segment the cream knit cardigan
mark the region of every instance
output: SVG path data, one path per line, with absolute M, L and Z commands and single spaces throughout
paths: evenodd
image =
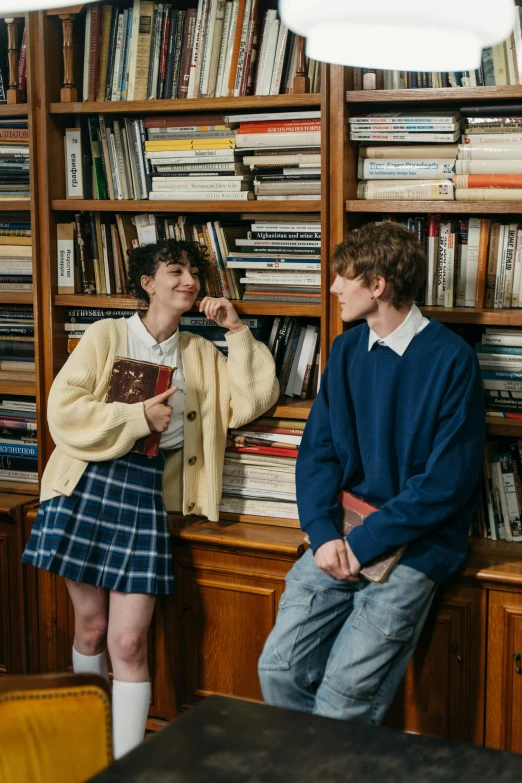
M 227 428 L 244 425 L 267 410 L 276 402 L 279 392 L 273 359 L 267 347 L 254 339 L 249 329 L 226 335 L 229 352 L 227 360 L 207 339 L 182 331 L 179 342 L 186 384 L 186 404 L 184 420 L 184 448 L 167 457 L 163 479 L 163 493 L 167 510 L 203 515 L 214 521 L 218 521 Z M 59 495 L 71 495 L 90 461 L 110 460 L 128 454 L 136 440 L 149 434 L 142 404 L 108 403 L 104 401 L 115 356 L 127 356 L 127 326 L 125 318 L 101 320 L 91 325 L 55 379 L 49 395 L 47 415 L 50 432 L 56 445 L 43 474 L 40 501 Z

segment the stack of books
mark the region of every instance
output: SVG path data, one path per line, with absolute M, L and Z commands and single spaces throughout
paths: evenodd
M 500 439 L 488 442 L 485 452 L 483 475 L 483 491 L 481 497 L 481 513 L 479 518 L 477 534 L 489 539 L 522 542 L 522 465 L 521 458 L 522 440 Z
M 223 476 L 223 491 L 220 507 L 221 511 L 262 517 L 298 520 L 295 480 L 295 466 L 305 421 L 298 421 L 261 418 L 242 428 L 230 431 L 227 440 Z M 266 523 L 270 520 L 262 519 Z
M 358 115 L 349 119 L 351 140 L 362 142 L 379 142 L 382 146 L 361 146 L 359 150 L 358 172 L 359 182 L 357 193 L 358 199 L 429 200 L 454 200 L 454 186 L 451 178 L 454 174 L 457 147 L 454 143 L 461 135 L 461 112 L 436 111 L 431 112 L 390 112 Z
M 506 115 L 497 109 L 494 116 L 486 110 L 483 114 L 474 114 L 466 117 L 466 127 L 458 153 L 454 178 L 456 189 L 455 194 L 457 200 L 470 201 L 515 201 L 522 200 L 522 115 Z
M 30 195 L 29 133 L 27 119 L 16 119 L 0 119 L 0 200 L 10 200 L 14 199 L 21 200 L 29 199 Z
M 250 167 L 255 175 L 254 188 L 257 200 L 300 199 L 319 199 L 321 194 L 320 158 L 321 126 L 320 111 L 288 112 L 230 115 L 225 118 L 236 129 L 236 147 L 238 151 L 250 152 L 243 159 L 243 164 Z
M 484 389 L 486 410 L 489 415 L 507 418 L 522 418 L 522 330 L 487 327 L 482 336 L 482 341 L 476 345 L 476 349 L 480 365 Z
M 35 383 L 34 320 L 32 308 L 19 305 L 3 305 L 0 310 L 0 381 L 9 381 L 27 383 Z
M 0 397 L 0 480 L 27 483 L 38 483 L 38 455 L 36 435 L 37 431 L 36 416 L 36 402 L 28 398 L 12 395 Z
M 66 310 L 66 318 L 64 326 L 65 332 L 67 336 L 67 347 L 68 353 L 72 353 L 81 338 L 89 326 L 96 321 L 108 318 L 126 318 L 131 317 L 136 310 L 124 309 L 90 308 L 70 308 Z
M 33 288 L 32 275 L 32 249 L 31 226 L 28 213 L 4 213 L 0 221 L 0 291 L 27 292 L 32 292 Z
M 321 297 L 320 280 L 321 248 L 321 227 L 319 215 L 288 215 L 274 220 L 260 220 L 252 223 L 247 238 L 236 238 L 235 242 L 240 251 L 227 257 L 227 269 L 244 269 L 244 276 L 240 278 L 240 283 L 245 286 L 244 301 L 271 301 L 319 304 Z
M 317 323 L 311 323 L 301 318 L 287 316 L 275 317 L 268 342 L 268 347 L 274 358 L 281 394 L 289 397 L 312 398 L 316 396 L 320 382 L 320 329 Z
M 200 0 L 195 7 L 175 9 L 171 3 L 156 3 L 149 0 L 133 0 L 130 9 L 96 3 L 89 5 L 86 12 L 83 81 L 83 100 L 111 101 L 243 96 L 249 94 L 264 95 L 292 92 L 297 62 L 295 36 L 281 23 L 275 10 L 268 10 L 260 15 L 257 0 Z M 312 91 L 320 91 L 320 65 L 307 59 L 306 66 Z
M 145 118 L 147 137 L 145 144 L 145 155 L 152 170 L 150 199 L 191 200 L 213 199 L 246 200 L 253 198 L 253 174 L 242 166 L 235 152 L 236 134 L 231 125 L 220 113 L 202 117 L 197 115 L 183 115 Z
M 190 315 L 181 316 L 179 327 L 180 332 L 184 331 L 199 335 L 213 343 L 217 349 L 221 351 L 224 355 L 228 355 L 228 348 L 225 336 L 228 330 L 226 328 L 220 327 L 212 320 L 208 320 L 203 316 L 198 314 Z M 250 329 L 255 339 L 267 343 L 270 337 L 273 319 L 264 317 L 242 317 L 241 322 Z

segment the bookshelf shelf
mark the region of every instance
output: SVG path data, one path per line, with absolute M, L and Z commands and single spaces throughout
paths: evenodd
M 0 492 L 11 493 L 17 493 L 25 495 L 32 495 L 39 496 L 39 484 L 32 484 L 28 482 L 22 482 L 0 481 Z
M 198 111 L 222 111 L 233 114 L 245 109 L 266 110 L 283 108 L 296 109 L 300 107 L 310 107 L 321 106 L 321 94 L 310 93 L 308 94 L 288 94 L 265 96 L 249 96 L 233 98 L 205 98 L 162 100 L 84 102 L 64 103 L 50 103 L 49 110 L 50 115 L 65 114 L 123 114 L 184 113 Z
M 263 415 L 274 418 L 284 418 L 305 420 L 307 419 L 313 403 L 313 399 L 301 400 L 297 398 L 282 397 L 273 408 Z
M 36 392 L 36 388 L 35 383 L 27 383 L 15 381 L 0 381 L 0 394 L 5 395 L 9 394 L 25 396 L 35 396 Z
M 256 302 L 233 300 L 233 304 L 238 314 L 253 315 L 276 315 L 310 317 L 321 317 L 321 304 L 301 304 L 270 302 Z M 131 295 L 103 295 L 61 294 L 54 297 L 54 304 L 58 306 L 93 308 L 130 309 L 139 309 L 139 302 Z
M 0 118 L 28 117 L 28 108 L 27 104 L 4 104 L 0 106 Z
M 33 292 L 22 292 L 0 291 L 0 304 L 26 304 L 33 305 Z
M 7 211 L 25 211 L 29 212 L 31 209 L 31 202 L 29 198 L 28 199 L 6 200 L 0 198 L 0 213 Z
M 191 201 L 162 201 L 140 200 L 65 200 L 52 200 L 51 206 L 54 211 L 63 211 L 76 212 L 87 211 L 110 212 L 139 212 L 172 213 L 184 214 L 189 212 L 208 213 L 249 213 L 290 213 L 297 212 L 316 213 L 321 210 L 321 201 L 317 200 L 247 201 L 211 201 L 207 200 Z
M 455 102 L 460 104 L 464 101 L 470 101 L 474 103 L 482 100 L 493 101 L 507 99 L 522 99 L 522 86 L 511 86 L 480 87 L 472 88 L 438 88 L 398 90 L 362 90 L 358 91 L 350 90 L 346 91 L 346 102 L 351 103 L 408 103 L 429 102 Z
M 514 437 L 518 437 L 522 436 L 522 419 L 510 419 L 486 415 L 486 433 L 489 435 Z
M 346 201 L 346 212 L 389 213 L 393 212 L 400 213 L 426 213 L 485 214 L 522 214 L 522 201 L 494 201 L 488 202 L 444 201 L 429 201 L 372 200 L 360 200 L 352 199 Z
M 246 523 L 262 525 L 274 525 L 272 526 L 300 529 L 299 521 L 295 519 L 291 519 L 274 517 L 256 516 L 252 515 L 220 511 L 220 520 Z
M 425 316 L 430 317 L 431 316 L 444 323 L 454 323 L 484 325 L 497 325 L 514 326 L 522 328 L 522 309 L 515 308 L 509 309 L 476 308 L 466 307 L 455 307 L 449 308 L 433 306 L 421 306 L 421 310 Z

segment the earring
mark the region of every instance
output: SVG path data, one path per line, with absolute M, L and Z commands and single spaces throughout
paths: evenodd
M 371 296 L 371 299 L 375 299 L 375 296 Z

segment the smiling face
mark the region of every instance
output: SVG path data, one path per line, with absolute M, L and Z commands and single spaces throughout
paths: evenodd
M 150 306 L 155 308 L 159 307 L 177 314 L 184 313 L 192 308 L 201 289 L 200 271 L 196 266 L 191 266 L 187 258 L 187 264 L 169 261 L 160 263 L 153 277 L 144 275 L 141 279 L 141 285 L 148 294 L 150 299 Z
M 346 323 L 366 318 L 376 312 L 378 307 L 377 299 L 373 298 L 374 292 L 372 287 L 370 287 L 359 277 L 351 279 L 337 274 L 337 275 L 329 291 L 338 297 L 341 312 L 340 313 L 341 319 Z

